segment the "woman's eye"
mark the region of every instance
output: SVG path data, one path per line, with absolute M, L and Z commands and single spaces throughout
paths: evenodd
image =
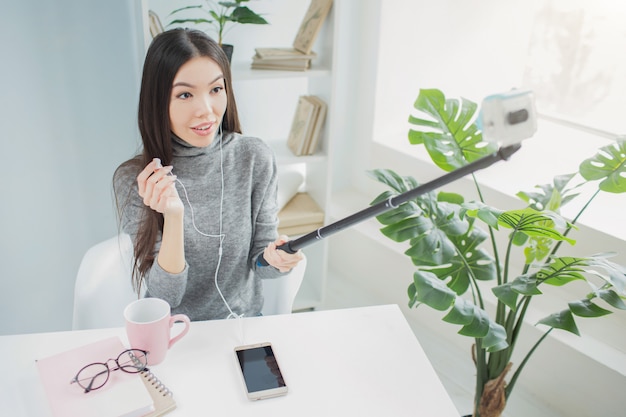
M 224 89 L 225 88 L 221 86 L 217 86 L 212 89 L 213 94 L 214 93 L 218 93 Z
M 178 94 L 177 97 L 178 98 L 182 99 L 186 99 L 191 97 L 191 94 L 187 92 L 183 92 L 185 93 Z

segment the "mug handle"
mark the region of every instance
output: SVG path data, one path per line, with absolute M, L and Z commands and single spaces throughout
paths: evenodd
M 189 331 L 190 325 L 190 321 L 189 317 L 184 314 L 177 314 L 170 317 L 170 330 L 173 326 L 175 322 L 183 322 L 185 325 L 183 329 L 179 334 L 172 338 L 169 342 L 168 349 L 170 348 L 178 341 Z

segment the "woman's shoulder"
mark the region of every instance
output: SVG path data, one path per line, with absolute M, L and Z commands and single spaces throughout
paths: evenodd
M 236 133 L 230 134 L 229 140 L 237 149 L 247 153 L 272 159 L 274 155 L 272 148 L 264 141 L 257 137 L 252 136 L 248 136 Z
M 131 159 L 124 162 L 118 166 L 114 172 L 113 177 L 114 185 L 117 186 L 130 185 L 134 184 L 137 176 L 141 170 L 141 163 L 138 157 L 136 157 Z

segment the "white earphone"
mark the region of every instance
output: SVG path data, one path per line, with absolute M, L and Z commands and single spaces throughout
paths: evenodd
M 192 224 L 196 232 L 203 236 L 212 238 L 215 237 L 219 238 L 218 259 L 214 279 L 215 286 L 219 294 L 230 313 L 226 318 L 240 318 L 244 316 L 244 314 L 239 315 L 234 312 L 233 311 L 225 298 L 218 284 L 218 274 L 221 263 L 223 251 L 223 242 L 226 236 L 223 232 L 223 213 L 224 191 L 223 149 L 222 148 L 223 136 L 220 122 L 216 136 L 219 140 L 220 152 L 221 191 L 220 200 L 220 209 L 219 232 L 218 234 L 211 234 L 200 231 L 195 222 L 195 215 L 185 185 L 177 178 L 176 180 L 181 186 L 190 209 Z M 173 175 L 171 171 L 168 175 Z

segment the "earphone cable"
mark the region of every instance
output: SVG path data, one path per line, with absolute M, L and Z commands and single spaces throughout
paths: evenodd
M 223 243 L 225 236 L 223 233 L 223 213 L 224 191 L 225 184 L 224 180 L 222 138 L 223 139 L 221 127 L 221 123 L 220 122 L 218 133 L 216 136 L 219 138 L 220 154 L 221 189 L 219 227 L 219 235 L 208 234 L 200 231 L 195 222 L 195 214 L 185 186 L 178 178 L 176 180 L 181 186 L 190 209 L 192 224 L 197 233 L 206 237 L 215 237 L 219 238 L 218 260 L 217 263 L 214 278 L 214 284 L 222 300 L 229 311 L 230 314 L 226 317 L 227 319 L 234 318 L 240 318 L 244 316 L 244 314 L 237 315 L 231 308 L 221 290 L 218 283 L 218 275 L 221 264 L 223 249 Z M 171 171 L 168 175 L 173 175 Z

